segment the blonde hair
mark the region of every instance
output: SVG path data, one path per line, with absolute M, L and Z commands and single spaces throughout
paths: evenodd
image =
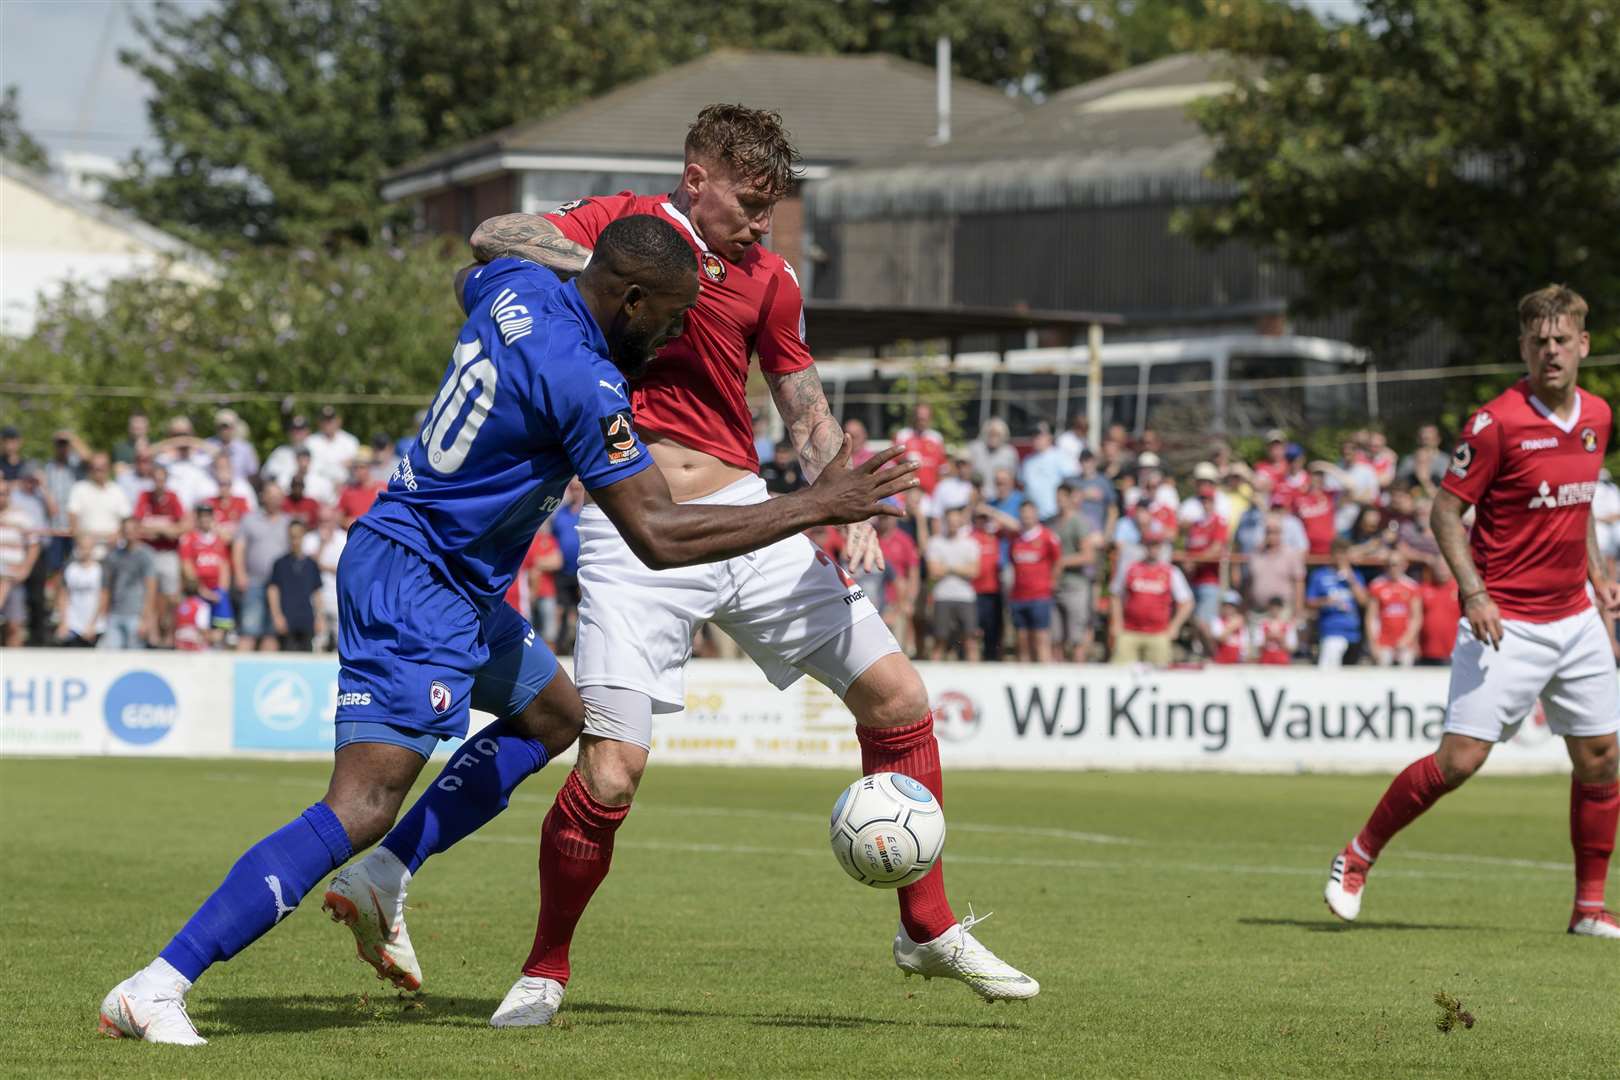
M 1523 296 L 1518 305 L 1518 316 L 1521 335 L 1545 320 L 1568 317 L 1573 324 L 1576 331 L 1583 331 L 1589 308 L 1587 302 L 1576 292 L 1563 284 L 1551 284 Z

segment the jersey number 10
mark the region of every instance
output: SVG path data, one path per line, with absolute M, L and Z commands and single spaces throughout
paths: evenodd
M 463 464 L 472 444 L 494 404 L 498 379 L 497 369 L 489 357 L 480 355 L 484 350 L 480 340 L 457 344 L 450 370 L 434 401 L 424 422 L 420 437 L 432 469 L 442 475 L 454 474 Z M 455 424 L 465 410 L 466 416 L 450 445 L 445 445 Z

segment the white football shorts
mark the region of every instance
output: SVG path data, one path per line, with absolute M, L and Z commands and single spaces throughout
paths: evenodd
M 1493 742 L 1510 740 L 1540 698 L 1550 730 L 1557 735 L 1587 737 L 1620 732 L 1620 678 L 1598 611 L 1590 609 L 1548 624 L 1503 619 L 1503 638 L 1498 652 L 1474 636 L 1466 619 L 1462 620 L 1452 660 L 1447 712 L 1443 730 Z
M 637 690 L 653 699 L 655 713 L 685 709 L 685 666 L 690 659 L 694 635 L 703 623 L 711 622 L 737 642 L 779 690 L 806 674 L 802 664 L 814 652 L 879 612 L 851 577 L 804 535 L 795 535 L 760 550 L 720 562 L 659 571 L 647 569 L 599 507 L 589 504 L 581 514 L 578 580 L 581 594 L 573 676 L 578 687 L 605 686 Z M 861 633 L 862 647 L 838 658 L 847 671 L 815 673 L 839 693 L 881 656 L 901 650 L 885 627 L 882 637 Z M 762 479 L 747 477 L 693 503 L 716 505 L 752 505 L 770 498 Z

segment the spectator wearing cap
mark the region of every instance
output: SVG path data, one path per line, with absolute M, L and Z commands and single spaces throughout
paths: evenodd
M 942 515 L 945 510 L 952 508 L 966 508 L 972 505 L 978 492 L 978 487 L 974 481 L 971 459 L 964 451 L 952 456 L 950 471 L 941 477 L 932 495 L 932 506 L 936 514 Z
M 150 420 L 144 412 L 137 410 L 129 415 L 126 426 L 126 434 L 113 445 L 112 458 L 116 470 L 122 472 L 124 466 L 133 466 L 141 452 L 150 449 Z
M 931 658 L 936 660 L 959 655 L 965 660 L 976 661 L 979 657 L 975 595 L 972 582 L 979 569 L 979 547 L 972 537 L 963 509 L 953 509 L 944 515 L 941 533 L 929 539 L 925 551 L 932 591 L 933 609 Z
M 232 409 L 220 409 L 214 416 L 215 436 L 208 440 L 215 457 L 224 457 L 229 461 L 234 477 L 245 479 L 255 476 L 259 470 L 259 456 L 249 441 L 243 437 L 243 425 L 237 414 Z
M 1170 521 L 1174 522 L 1182 500 L 1174 484 L 1168 477 L 1158 453 L 1145 451 L 1137 457 L 1136 477 L 1138 488 L 1135 498 L 1145 500 L 1157 511 L 1166 511 Z
M 1054 600 L 1060 623 L 1059 642 L 1066 660 L 1088 660 L 1094 633 L 1093 624 L 1095 612 L 1095 581 L 1104 532 L 1093 526 L 1092 521 L 1081 509 L 1080 492 L 1072 480 L 1059 485 L 1057 493 L 1059 512 L 1051 527 L 1062 547 L 1058 578 Z
M 1207 634 L 1214 646 L 1212 656 L 1213 662 L 1219 664 L 1237 664 L 1249 662 L 1252 642 L 1247 619 L 1242 609 L 1242 599 L 1239 593 L 1232 591 L 1223 592 L 1217 615 L 1205 625 Z
M 1287 544 L 1284 538 L 1285 515 L 1273 513 L 1265 520 L 1261 545 L 1247 557 L 1245 581 L 1245 589 L 1251 611 L 1265 611 L 1274 599 L 1279 599 L 1292 611 L 1303 611 L 1306 568 L 1304 549 Z
M 1272 496 L 1272 506 L 1291 510 L 1295 501 L 1304 492 L 1308 489 L 1310 482 L 1310 472 L 1308 468 L 1304 448 L 1295 443 L 1290 443 L 1286 452 L 1287 469 Z
M 1417 447 L 1401 460 L 1396 471 L 1396 480 L 1420 487 L 1431 496 L 1439 489 L 1449 464 L 1449 459 L 1442 449 L 1440 429 L 1432 424 L 1425 424 L 1417 430 Z
M 386 486 L 398 466 L 399 458 L 395 453 L 393 441 L 385 431 L 374 431 L 369 444 L 372 454 L 372 474 Z
M 1289 470 L 1287 454 L 1289 446 L 1287 433 L 1279 428 L 1273 428 L 1266 433 L 1264 457 L 1255 463 L 1253 470 L 1256 477 L 1263 476 L 1270 480 L 1269 489 L 1274 492 L 1279 491 L 1283 479 Z
M 287 428 L 287 441 L 274 449 L 264 463 L 263 478 L 285 490 L 298 467 L 297 455 L 300 449 L 306 449 L 310 433 L 309 423 L 302 414 L 291 416 Z M 407 446 L 414 439 L 405 439 L 400 442 Z M 406 451 L 401 451 L 402 457 Z
M 103 553 L 116 538 L 122 522 L 133 514 L 133 506 L 124 491 L 112 479 L 112 463 L 108 453 L 91 454 L 87 476 L 73 485 L 68 498 L 69 528 L 72 534 L 88 536 L 97 551 Z
M 318 521 L 319 515 L 323 505 L 308 495 L 305 487 L 306 479 L 315 478 L 318 483 L 319 478 L 310 473 L 308 477 L 295 475 L 291 481 L 285 496 L 284 507 L 290 519 L 303 522 L 306 529 L 312 529 Z
M 970 535 L 977 547 L 978 555 L 977 571 L 972 580 L 977 625 L 982 641 L 982 657 L 988 661 L 999 661 L 1003 653 L 1005 618 L 1001 573 L 1004 562 L 1004 551 L 994 513 L 988 505 L 982 502 L 973 508 Z
M 342 415 L 331 405 L 322 407 L 318 415 L 318 430 L 309 436 L 306 444 L 311 452 L 314 472 L 324 478 L 329 488 L 334 491 L 348 479 L 350 467 L 360 448 L 358 439 L 342 427 Z M 309 484 L 312 496 L 324 502 L 314 490 Z
M 771 454 L 761 462 L 760 475 L 771 494 L 787 494 L 798 490 L 805 486 L 802 468 L 791 442 L 784 440 L 774 446 Z
M 1190 511 L 1184 505 L 1181 519 L 1187 522 L 1183 561 L 1195 598 L 1198 625 L 1201 630 L 1216 619 L 1224 590 L 1221 566 L 1230 555 L 1230 533 L 1228 520 L 1220 511 L 1217 501 L 1216 469 L 1212 463 L 1204 462 L 1195 467 L 1196 493 L 1192 501 L 1197 505 Z
M 346 529 L 368 511 L 386 486 L 372 474 L 369 449 L 362 448 L 362 452 L 353 461 L 349 482 L 339 495 L 336 503 L 342 525 Z
M 1118 567 L 1111 590 L 1110 621 L 1111 658 L 1115 664 L 1146 663 L 1161 667 L 1168 666 L 1172 658 L 1171 645 L 1194 610 L 1194 596 L 1182 572 L 1170 562 L 1171 544 L 1162 541 L 1148 545 L 1145 558 Z
M 142 649 L 156 637 L 158 595 L 156 570 L 152 553 L 140 540 L 140 526 L 132 516 L 123 520 L 116 544 L 108 551 L 103 560 L 103 582 L 100 614 L 104 630 L 96 645 L 104 649 Z
M 0 621 L 4 622 L 3 644 L 13 649 L 23 644 L 29 613 L 29 593 L 28 584 L 40 552 L 40 537 L 43 524 L 30 510 L 13 502 L 13 481 L 0 476 Z
M 1318 667 L 1337 668 L 1357 661 L 1362 637 L 1362 611 L 1368 603 L 1368 594 L 1350 560 L 1351 543 L 1341 536 L 1333 541 L 1330 554 L 1333 564 L 1313 569 L 1307 583 L 1305 605 L 1317 614 Z
M 1238 516 L 1227 494 L 1220 486 L 1221 474 L 1213 462 L 1200 462 L 1194 467 L 1192 475 L 1194 489 L 1192 494 L 1181 501 L 1178 510 L 1178 521 L 1185 526 L 1201 521 L 1212 514 L 1226 522 L 1230 530 L 1236 523 Z
M 24 462 L 21 452 L 21 433 L 15 426 L 7 425 L 0 429 L 0 478 L 10 482 L 18 480 L 23 470 Z
M 895 434 L 895 443 L 905 451 L 905 459 L 918 463 L 917 480 L 924 492 L 931 494 L 937 483 L 941 468 L 948 460 L 943 435 L 933 427 L 933 413 L 931 405 L 920 401 L 914 408 L 912 423 Z
M 1032 499 L 1020 508 L 1020 531 L 1009 540 L 1008 554 L 1013 574 L 1010 601 L 1012 621 L 1017 634 L 1017 656 L 1021 662 L 1048 663 L 1051 658 L 1050 639 L 1055 579 L 1063 555 L 1062 546 L 1055 534 L 1043 524 L 1035 503 Z
M 1081 454 L 1090 448 L 1089 431 L 1089 423 L 1083 411 L 1076 411 L 1071 414 L 1069 426 L 1056 437 L 1056 446 L 1063 454 L 1069 465 L 1069 475 L 1079 475 Z
M 1037 426 L 1030 455 L 1023 461 L 1019 471 L 1020 485 L 1028 499 L 1034 503 L 1040 520 L 1045 521 L 1058 513 L 1056 492 L 1059 484 L 1075 474 L 1067 457 L 1055 445 L 1050 427 L 1043 422 Z
M 998 417 L 993 417 L 985 423 L 978 438 L 969 443 L 968 452 L 972 465 L 972 473 L 981 479 L 983 493 L 987 498 L 995 495 L 995 476 L 1004 469 L 1009 475 L 1015 475 L 1019 465 L 1019 458 L 1016 450 L 1010 443 L 1010 433 L 1006 422 Z

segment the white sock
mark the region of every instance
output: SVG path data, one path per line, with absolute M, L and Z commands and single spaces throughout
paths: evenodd
M 187 993 L 193 984 L 168 962 L 159 956 L 138 975 L 140 979 L 165 988 L 176 987 L 182 996 Z
M 365 857 L 364 864 L 367 875 L 378 888 L 393 895 L 401 906 L 413 873 L 392 851 L 379 844 Z

